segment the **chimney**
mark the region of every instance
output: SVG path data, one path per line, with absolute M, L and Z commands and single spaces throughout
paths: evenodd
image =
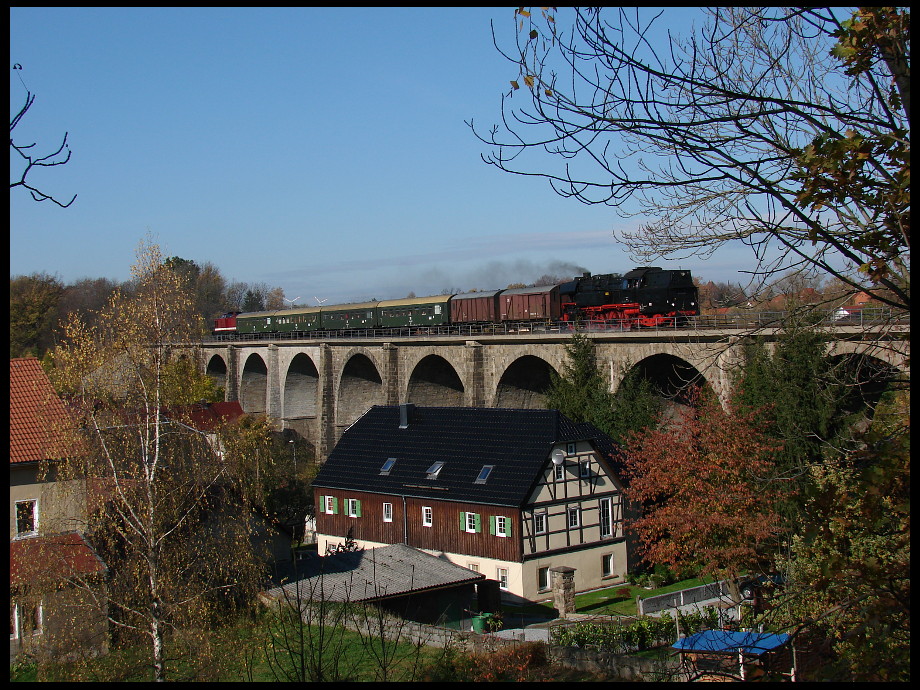
M 411 403 L 403 403 L 399 405 L 400 417 L 400 423 L 399 428 L 404 429 L 408 428 L 410 415 L 415 406 Z

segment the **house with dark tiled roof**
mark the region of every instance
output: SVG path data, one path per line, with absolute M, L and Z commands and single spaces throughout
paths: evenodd
M 105 567 L 82 532 L 86 522 L 86 488 L 80 481 L 61 481 L 58 476 L 58 467 L 80 449 L 67 432 L 74 423 L 35 357 L 10 359 L 10 559 L 11 657 L 23 651 L 34 653 L 41 651 L 65 654 L 75 650 L 102 652 L 107 648 L 107 626 L 103 618 L 85 614 L 75 618 L 74 612 L 80 608 L 80 593 L 64 584 L 74 578 L 104 577 Z
M 576 592 L 622 582 L 629 568 L 624 522 L 623 480 L 612 440 L 590 424 L 575 424 L 555 410 L 421 407 L 405 404 L 393 406 L 374 406 L 346 430 L 313 481 L 319 553 L 350 540 L 364 549 L 402 543 L 482 574 L 498 582 L 504 601 L 539 600 L 551 598 L 551 568 L 574 568 Z

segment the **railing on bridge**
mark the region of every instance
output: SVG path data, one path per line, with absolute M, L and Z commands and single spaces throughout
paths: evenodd
M 290 332 L 286 333 L 207 336 L 205 342 L 239 341 L 290 340 L 312 339 L 323 340 L 358 338 L 366 339 L 385 338 L 454 336 L 478 337 L 501 335 L 568 334 L 575 332 L 613 333 L 618 332 L 640 331 L 644 333 L 716 330 L 746 330 L 779 327 L 791 312 L 777 311 L 773 312 L 742 312 L 733 314 L 686 317 L 666 325 L 637 328 L 629 321 L 535 322 L 508 322 L 489 324 L 464 324 L 436 326 L 421 326 L 333 331 Z M 899 312 L 884 307 L 849 311 L 840 309 L 811 312 L 812 323 L 822 327 L 855 326 L 909 325 L 910 319 L 909 312 Z

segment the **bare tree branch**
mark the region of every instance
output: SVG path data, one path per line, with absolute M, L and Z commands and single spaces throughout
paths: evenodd
M 71 151 L 67 143 L 68 133 L 65 133 L 60 145 L 52 154 L 40 155 L 35 152 L 36 143 L 24 144 L 19 144 L 14 141 L 13 134 L 15 129 L 34 102 L 36 96 L 27 90 L 24 104 L 10 122 L 10 147 L 21 159 L 25 163 L 18 178 L 10 181 L 10 188 L 21 187 L 29 191 L 33 199 L 40 202 L 49 200 L 63 208 L 69 207 L 77 197 L 76 193 L 66 204 L 60 201 L 52 195 L 42 191 L 26 180 L 34 168 L 43 168 L 64 165 L 70 160 Z
M 509 173 L 546 178 L 556 193 L 585 203 L 610 205 L 623 217 L 639 218 L 641 225 L 615 234 L 638 259 L 707 257 L 727 243 L 740 241 L 752 248 L 756 264 L 752 274 L 762 279 L 799 267 L 821 270 L 893 307 L 909 309 L 909 107 L 902 94 L 909 94 L 909 17 L 887 33 L 878 28 L 849 37 L 853 25 L 826 8 L 714 8 L 702 28 L 687 27 L 685 37 L 669 36 L 669 46 L 655 44 L 650 32 L 656 18 L 644 22 L 640 10 L 589 8 L 553 10 L 515 10 L 517 41 L 511 52 L 495 46 L 519 70 L 510 92 L 501 98 L 501 123 L 484 132 L 468 122 L 475 135 L 491 148 L 482 160 Z M 854 67 L 847 41 L 871 55 Z M 872 28 L 871 7 L 860 20 Z

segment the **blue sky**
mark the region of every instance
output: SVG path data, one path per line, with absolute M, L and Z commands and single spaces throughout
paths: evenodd
M 544 273 L 625 272 L 636 263 L 612 240 L 611 231 L 626 222 L 605 206 L 590 207 L 556 196 L 544 180 L 508 175 L 480 161 L 485 149 L 464 122 L 471 119 L 483 127 L 499 121 L 501 95 L 518 73 L 493 48 L 490 19 L 503 42 L 514 40 L 513 8 L 385 8 L 223 9 L 11 8 L 10 63 L 23 66 L 10 74 L 10 111 L 15 114 L 26 95 L 22 80 L 37 99 L 16 133 L 17 141 L 36 141 L 42 150 L 57 146 L 66 130 L 73 155 L 67 166 L 38 171 L 30 180 L 60 198 L 79 197 L 69 209 L 32 201 L 23 189 L 10 191 L 10 275 L 45 271 L 69 282 L 85 276 L 127 280 L 138 242 L 149 233 L 167 254 L 217 265 L 227 279 L 280 286 L 299 304 L 357 301 L 439 293 L 443 289 L 501 288 L 512 282 L 530 282 Z M 747 255 L 728 251 L 706 261 L 658 262 L 660 266 L 689 268 L 705 279 L 746 282 Z M 699 11 L 675 9 L 678 26 Z

